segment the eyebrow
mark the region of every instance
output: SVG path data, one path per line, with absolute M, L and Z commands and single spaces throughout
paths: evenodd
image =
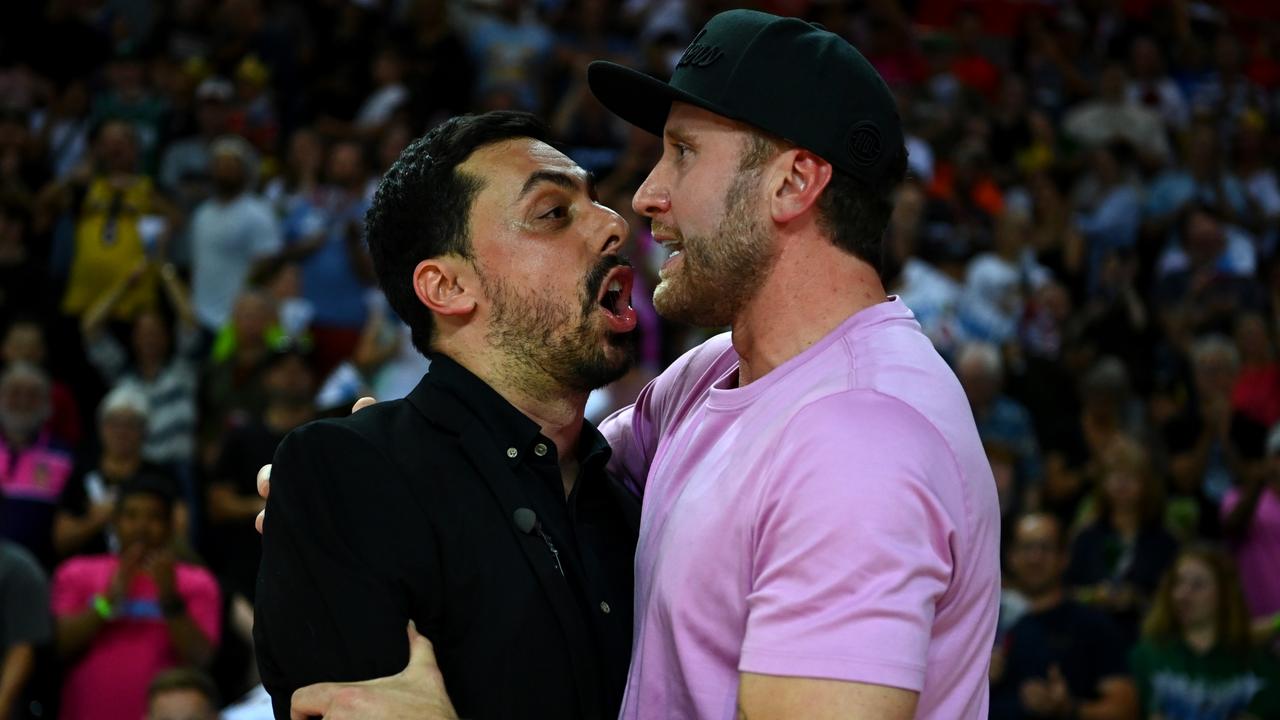
M 528 177 L 517 197 L 517 201 L 522 199 L 541 183 L 550 183 L 570 191 L 579 189 L 579 183 L 576 175 L 564 172 L 551 170 L 537 170 Z M 585 183 L 588 194 L 594 196 L 595 177 L 593 173 L 587 172 L 585 176 Z

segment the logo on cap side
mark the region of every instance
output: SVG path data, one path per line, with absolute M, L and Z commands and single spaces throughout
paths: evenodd
M 701 44 L 700 41 L 706 33 L 705 27 L 695 36 L 678 61 L 676 67 L 690 66 L 697 67 L 705 67 L 710 65 L 722 58 L 724 53 L 718 46 Z
M 880 158 L 882 147 L 882 141 L 879 129 L 875 124 L 869 121 L 863 121 L 854 125 L 848 136 L 847 145 L 847 150 L 851 158 L 858 166 L 873 166 Z

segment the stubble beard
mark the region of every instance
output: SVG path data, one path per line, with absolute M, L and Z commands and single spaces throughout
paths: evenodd
M 673 321 L 703 327 L 722 327 L 731 325 L 755 295 L 776 256 L 768 232 L 751 205 L 762 176 L 758 170 L 741 170 L 725 193 L 724 214 L 711 236 L 683 236 L 680 266 L 661 281 L 654 292 L 654 308 L 664 317 Z
M 596 299 L 603 273 L 599 266 L 586 283 L 581 306 L 575 309 L 571 303 L 553 297 L 545 291 L 533 290 L 522 292 L 506 281 L 477 269 L 482 287 L 492 303 L 491 326 L 486 336 L 487 343 L 506 359 L 503 372 L 509 380 L 533 396 L 549 396 L 568 392 L 584 394 L 609 384 L 625 375 L 635 361 L 636 347 L 635 332 L 620 334 L 600 329 Z M 607 263 L 606 271 L 617 263 Z

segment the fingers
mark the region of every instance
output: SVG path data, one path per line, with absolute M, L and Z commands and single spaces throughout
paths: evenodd
M 313 716 L 324 716 L 328 710 L 334 693 L 340 687 L 334 683 L 321 683 L 303 687 L 294 692 L 291 698 L 290 715 L 290 720 L 308 720 Z
M 353 414 L 376 403 L 377 401 L 374 397 L 365 396 L 358 399 L 354 404 L 352 408 L 352 412 Z
M 264 534 L 265 509 L 258 513 L 255 519 L 255 526 L 259 535 Z
M 272 465 L 268 464 L 261 467 L 257 475 L 257 492 L 264 500 L 268 498 L 270 489 L 270 480 Z
M 417 668 L 436 672 L 438 668 L 433 646 L 429 639 L 417 632 L 415 622 L 410 619 L 407 630 L 409 642 L 410 656 L 406 669 Z

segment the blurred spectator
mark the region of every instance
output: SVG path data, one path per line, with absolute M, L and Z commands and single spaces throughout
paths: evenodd
M 172 492 L 176 492 L 177 482 L 166 468 L 146 461 L 142 452 L 152 410 L 144 393 L 132 386 L 125 385 L 115 389 L 104 398 L 98 410 L 98 434 L 102 451 L 92 461 L 79 468 L 64 490 L 54 518 L 53 537 L 54 548 L 60 558 L 84 554 L 120 553 L 121 548 L 119 539 L 109 525 L 122 488 L 138 477 L 146 476 L 169 483 Z M 182 538 L 186 530 L 188 510 L 182 502 L 175 502 L 172 522 L 176 537 Z
M 46 112 L 33 116 L 32 121 L 33 129 L 39 132 L 44 145 L 48 148 L 50 169 L 54 179 L 63 179 L 69 176 L 84 160 L 89 150 L 89 138 L 91 125 L 89 85 L 84 79 L 75 78 L 59 89 Z
M 262 364 L 270 352 L 269 332 L 277 321 L 277 310 L 271 297 L 263 290 L 247 290 L 238 297 L 232 311 L 231 320 L 215 348 L 209 363 L 202 371 L 199 387 L 199 463 L 210 468 L 216 460 L 224 433 L 259 415 L 265 403 L 261 386 Z
M 1177 552 L 1177 542 L 1164 527 L 1164 494 L 1145 450 L 1132 438 L 1117 436 L 1103 452 L 1093 511 L 1094 519 L 1072 540 L 1065 582 L 1075 590 L 1075 598 L 1110 614 L 1126 648 L 1136 640 L 1141 613 L 1154 593 L 1161 577 Z
M 290 248 L 289 255 L 302 258 L 303 294 L 315 310 L 313 330 L 317 352 L 316 367 L 323 375 L 353 353 L 366 317 L 365 291 L 373 281 L 372 266 L 363 239 L 364 216 L 369 204 L 366 194 L 367 160 L 360 145 L 353 142 L 339 142 L 331 148 L 326 167 L 326 182 L 299 212 L 305 218 L 308 214 L 319 219 L 310 223 L 313 231 Z
M 1092 149 L 1124 141 L 1132 146 L 1144 157 L 1157 164 L 1170 158 L 1170 149 L 1161 116 L 1151 109 L 1131 102 L 1127 97 L 1128 79 L 1122 65 L 1114 63 L 1104 69 L 1101 75 L 1097 98 L 1080 104 L 1071 110 L 1064 118 L 1063 125 L 1067 135 L 1086 148 Z
M 48 581 L 36 560 L 22 546 L 0 539 L 0 718 L 26 718 L 25 702 L 29 683 L 36 668 L 38 651 L 49 645 L 53 635 L 52 621 L 49 611 L 49 594 Z
M 1136 710 L 1136 692 L 1124 665 L 1123 646 L 1115 628 L 1105 614 L 1067 598 L 1061 579 L 1068 563 L 1063 527 L 1050 515 L 1033 513 L 1021 516 L 1014 523 L 1007 565 L 1029 603 L 1027 613 L 1011 627 L 992 659 L 991 717 L 999 720 L 1007 718 L 1056 717 L 1131 718 Z
M 1147 35 L 1139 35 L 1132 40 L 1129 57 L 1131 77 L 1126 92 L 1128 104 L 1145 108 L 1157 112 L 1169 129 L 1179 132 L 1187 128 L 1190 118 L 1188 104 L 1177 83 L 1167 74 L 1164 59 L 1156 39 Z
M 270 180 L 264 189 L 263 195 L 273 206 L 278 216 L 289 217 L 298 206 L 306 203 L 308 198 L 319 188 L 325 157 L 325 149 L 318 133 L 309 128 L 300 128 L 290 136 L 283 172 Z M 314 227 L 294 231 L 301 236 L 308 236 L 314 232 Z
M 50 381 L 44 371 L 26 362 L 10 363 L 0 375 L 0 491 L 5 499 L 0 506 L 0 535 L 21 544 L 46 567 L 51 567 L 53 560 L 52 531 L 54 512 L 58 499 L 71 478 L 74 458 L 46 431 L 42 430 L 51 412 Z
M 270 152 L 279 134 L 279 123 L 269 85 L 270 70 L 256 55 L 247 55 L 237 64 L 234 76 L 235 96 L 228 124 L 230 132 L 245 138 L 260 152 Z
M 1075 220 L 1076 227 L 1083 236 L 1089 248 L 1087 262 L 1087 282 L 1092 295 L 1102 282 L 1100 276 L 1105 262 L 1116 253 L 1133 250 L 1137 243 L 1141 220 L 1141 188 L 1130 178 L 1132 149 L 1122 141 L 1112 144 L 1096 148 L 1090 152 L 1090 171 L 1081 177 L 1074 191 L 1074 201 L 1079 210 Z
M 486 6 L 480 6 L 476 15 L 469 19 L 465 34 L 468 50 L 477 70 L 474 94 L 483 110 L 507 109 L 537 111 L 543 107 L 543 86 L 552 54 L 553 36 L 537 16 L 534 6 L 515 0 L 496 0 Z
M 1234 344 L 1222 336 L 1214 335 L 1198 339 L 1192 347 L 1191 355 L 1194 377 L 1195 404 L 1168 425 L 1165 430 L 1166 443 L 1171 450 L 1170 467 L 1176 484 L 1185 488 L 1202 488 L 1208 499 L 1216 505 L 1239 477 L 1241 459 L 1231 436 L 1233 421 L 1231 398 L 1239 373 L 1240 359 Z
M 205 569 L 176 561 L 171 548 L 173 496 L 166 482 L 143 476 L 121 489 L 113 521 L 122 550 L 118 553 L 71 558 L 58 567 L 52 584 L 52 606 L 55 617 L 58 653 L 68 668 L 63 687 L 60 717 L 69 720 L 81 718 L 135 720 L 146 713 L 148 684 L 159 671 L 179 665 L 204 666 L 210 659 L 219 639 L 219 587 Z
M 1280 364 L 1277 360 L 1272 332 L 1267 326 L 1266 318 L 1260 313 L 1250 312 L 1238 316 L 1235 325 L 1235 340 L 1240 362 L 1239 374 L 1231 396 L 1231 405 L 1234 410 L 1254 422 L 1268 428 L 1280 421 Z
M 214 195 L 200 204 L 191 221 L 193 303 L 196 316 L 207 333 L 214 334 L 227 322 L 234 301 L 250 275 L 267 260 L 283 248 L 279 226 L 268 204 L 251 190 L 256 171 L 255 152 L 244 139 L 236 136 L 225 136 L 215 141 L 211 149 Z
M 5 366 L 15 363 L 26 363 L 43 369 L 46 365 L 48 350 L 44 326 L 33 317 L 18 317 L 7 327 L 0 349 L 0 361 Z M 69 386 L 57 379 L 50 377 L 50 415 L 44 427 L 56 441 L 73 450 L 79 445 L 81 437 L 81 419 L 78 405 Z
M 147 711 L 144 720 L 217 720 L 219 702 L 217 689 L 210 678 L 198 670 L 187 667 L 163 671 L 152 679 L 147 690 Z
M 124 121 L 110 120 L 101 125 L 95 138 L 95 167 L 82 166 L 65 180 L 56 181 L 42 191 L 43 229 L 51 228 L 57 215 L 69 211 L 75 219 L 74 235 L 69 275 L 61 309 L 64 313 L 78 317 L 99 297 L 144 259 L 164 257 L 167 231 L 177 219 L 176 212 L 155 189 L 150 179 L 138 171 L 138 149 L 134 128 Z M 117 304 L 113 318 L 129 319 L 155 302 L 155 277 L 147 274 Z
M 1225 554 L 1215 549 L 1196 547 L 1184 549 L 1162 581 L 1154 605 L 1144 624 L 1142 642 L 1131 651 L 1130 662 L 1139 690 L 1143 717 L 1157 717 L 1172 720 L 1216 720 L 1220 718 L 1268 718 L 1280 716 L 1280 671 L 1275 658 L 1251 646 L 1248 619 L 1236 570 Z
M 256 487 L 257 472 L 262 465 L 270 463 L 280 442 L 288 432 L 314 418 L 315 381 L 305 353 L 298 346 L 286 346 L 276 350 L 264 364 L 262 383 L 267 402 L 261 416 L 229 432 L 216 465 L 210 475 L 207 504 L 209 512 L 210 539 L 208 557 L 221 582 L 227 607 L 225 623 L 227 630 L 215 664 L 215 676 L 227 696 L 239 696 L 259 681 L 256 672 L 245 672 L 253 667 L 252 638 L 253 605 L 261 551 L 261 537 L 253 527 L 253 518 L 265 507 Z
M 1194 202 L 1211 209 L 1216 215 L 1229 221 L 1238 221 L 1244 218 L 1247 210 L 1247 196 L 1239 179 L 1229 172 L 1214 129 L 1206 124 L 1198 124 L 1193 128 L 1185 165 L 1168 168 L 1155 177 L 1148 188 L 1144 206 L 1144 217 L 1159 232 L 1169 228 L 1187 205 Z
M 126 123 L 133 128 L 138 147 L 140 167 L 149 175 L 154 174 L 159 159 L 160 145 L 168 119 L 169 107 L 148 81 L 146 60 L 126 44 L 105 68 L 106 88 L 93 100 L 92 113 L 95 122 L 119 120 Z
M 1027 492 L 1030 488 L 1039 486 L 1042 481 L 1038 442 L 1028 413 L 1025 407 L 1002 392 L 1003 364 L 998 348 L 987 343 L 972 343 L 962 346 L 956 358 L 956 372 L 969 399 L 983 444 L 989 448 L 998 447 L 1011 454 L 1014 462 L 1014 485 L 1001 494 L 1002 513 L 1009 513 L 1025 506 Z
M 25 197 L 11 195 L 0 195 L 0 327 L 6 326 L 19 316 L 43 314 L 51 304 L 50 300 L 53 296 L 48 287 L 48 257 L 42 257 L 40 248 L 34 245 L 31 238 L 31 205 Z
M 1233 550 L 1240 570 L 1244 595 L 1251 617 L 1270 623 L 1273 617 L 1280 616 L 1280 425 L 1275 425 L 1269 434 L 1266 447 L 1267 460 L 1261 471 L 1246 473 L 1241 484 L 1228 491 L 1221 505 L 1223 531 Z
M 227 133 L 229 106 L 234 91 L 230 82 L 224 78 L 212 77 L 201 82 L 196 91 L 196 106 L 195 110 L 196 134 L 176 141 L 168 145 L 163 155 L 158 178 L 161 186 L 175 201 L 184 212 L 191 212 L 214 191 L 211 168 L 213 162 L 212 149 L 215 139 Z
M 431 88 L 431 92 L 412 92 L 409 98 L 411 121 L 415 128 L 433 127 L 445 118 L 464 112 L 469 107 L 475 76 L 474 65 L 468 54 L 463 40 L 451 21 L 446 0 L 410 0 L 406 26 L 403 30 L 404 44 L 408 66 L 408 85 L 412 88 Z
M 114 388 L 129 387 L 142 394 L 147 402 L 146 436 L 141 455 L 148 461 L 180 469 L 190 464 L 194 447 L 196 386 L 198 377 L 198 354 L 202 346 L 189 294 L 172 265 L 165 264 L 160 269 L 161 288 L 178 318 L 176 326 L 171 326 L 163 313 L 155 310 L 143 311 L 132 323 L 128 350 L 102 325 L 131 281 L 145 272 L 142 265 L 136 267 L 124 284 L 118 285 L 97 301 L 82 319 L 81 326 L 88 358 L 103 378 Z
M 380 50 L 374 58 L 370 72 L 374 83 L 374 90 L 363 102 L 356 114 L 354 124 L 356 131 L 367 136 L 374 136 L 391 121 L 393 115 L 405 105 L 408 99 L 409 92 L 404 82 L 406 70 L 404 57 L 396 46 L 388 46 Z

